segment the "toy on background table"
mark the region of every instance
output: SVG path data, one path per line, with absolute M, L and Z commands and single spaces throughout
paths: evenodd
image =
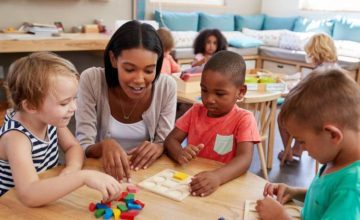
M 93 202 L 89 204 L 89 211 L 94 212 L 94 216 L 97 218 L 103 217 L 103 219 L 112 219 L 110 218 L 119 219 L 126 219 L 133 220 L 146 205 L 139 200 L 135 200 L 135 196 L 133 193 L 139 192 L 139 190 L 136 186 L 132 185 L 128 185 L 127 188 L 128 191 L 122 192 L 118 200 L 118 202 L 113 209 L 111 202 L 104 203 L 102 202 L 94 204 Z
M 141 187 L 155 193 L 177 201 L 181 201 L 187 197 L 190 193 L 189 188 L 189 184 L 191 181 L 192 176 L 184 173 L 169 169 L 165 169 L 155 175 L 144 180 L 137 184 Z
M 256 201 L 254 200 L 247 200 L 245 201 L 244 220 L 259 220 L 260 218 L 255 208 L 256 206 Z M 297 219 L 301 219 L 301 207 L 296 205 L 291 205 L 288 204 L 284 205 L 284 207 L 287 212 L 292 218 Z

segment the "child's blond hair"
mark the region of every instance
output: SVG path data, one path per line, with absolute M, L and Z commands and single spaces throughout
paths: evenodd
M 296 120 L 296 122 L 303 124 L 315 129 L 318 133 L 322 130 L 324 123 L 332 123 L 342 128 L 348 128 L 353 130 L 360 131 L 360 86 L 341 69 L 328 69 L 321 71 L 315 71 L 311 73 L 295 87 L 291 90 L 286 99 L 279 115 L 279 122 L 285 127 L 287 121 L 291 118 Z
M 337 51 L 334 42 L 331 37 L 326 34 L 322 33 L 320 33 L 312 36 L 306 44 L 304 48 L 308 56 L 317 64 L 321 64 L 325 62 L 329 62 L 333 63 L 337 61 Z
M 50 91 L 51 80 L 52 78 L 60 75 L 72 77 L 77 80 L 78 76 L 78 72 L 71 62 L 51 52 L 36 52 L 24 57 L 20 58 L 12 63 L 9 69 L 5 86 L 7 92 L 9 105 L 16 110 L 22 110 L 22 101 L 26 100 L 30 105 L 36 108 L 40 107 L 49 91 Z
M 163 50 L 164 52 L 168 52 L 171 51 L 174 46 L 174 40 L 171 33 L 168 29 L 164 28 L 159 28 L 157 31 L 157 33 L 159 36 L 161 40 L 163 46 Z

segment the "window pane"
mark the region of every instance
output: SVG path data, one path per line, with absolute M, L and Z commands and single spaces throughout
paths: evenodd
M 165 3 L 182 4 L 188 4 L 205 5 L 224 5 L 224 1 L 226 0 L 150 0 L 150 2 L 155 3 Z
M 307 10 L 315 10 L 334 11 L 360 11 L 360 1 L 358 0 L 300 0 L 300 9 Z

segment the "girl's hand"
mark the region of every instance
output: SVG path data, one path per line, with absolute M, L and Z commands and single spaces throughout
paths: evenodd
M 130 180 L 130 169 L 127 154 L 123 149 L 115 140 L 111 139 L 107 139 L 101 142 L 102 146 L 102 162 L 104 170 L 107 174 L 109 174 L 118 180 L 122 180 L 124 176 L 129 182 Z
M 131 168 L 131 169 L 135 170 L 144 169 L 148 168 L 157 158 L 161 156 L 164 150 L 164 149 L 163 145 L 154 143 L 147 141 L 144 142 L 144 143 L 128 152 L 132 156 L 130 160 Z
M 281 203 L 282 204 L 284 204 L 291 200 L 296 194 L 296 190 L 295 190 L 287 185 L 282 183 L 278 184 L 274 183 L 267 183 L 264 188 L 263 196 L 264 194 L 264 196 L 268 196 L 268 195 L 272 197 L 275 195 L 277 196 L 277 201 Z
M 102 193 L 102 201 L 107 202 L 115 200 L 119 198 L 121 191 L 121 186 L 119 182 L 111 176 L 98 171 L 88 170 L 84 170 L 83 169 L 82 174 L 84 177 L 84 181 L 85 185 L 89 187 L 97 190 Z
M 196 158 L 197 155 L 204 146 L 203 144 L 196 145 L 192 145 L 190 144 L 188 145 L 180 151 L 176 159 L 177 160 L 179 164 L 183 165 L 188 163 L 192 160 Z
M 210 195 L 212 193 L 220 186 L 220 180 L 214 171 L 206 171 L 198 174 L 193 177 L 191 182 L 190 185 L 190 193 L 194 196 L 201 196 L 201 197 Z
M 256 207 L 255 207 L 262 220 L 266 220 L 268 219 L 270 220 L 275 219 L 280 220 L 287 219 L 291 219 L 291 217 L 287 214 L 285 210 L 279 202 L 268 196 L 262 200 L 258 200 L 257 203 Z

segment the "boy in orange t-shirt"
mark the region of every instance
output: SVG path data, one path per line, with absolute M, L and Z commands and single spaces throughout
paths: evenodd
M 206 196 L 212 193 L 221 185 L 239 176 L 247 171 L 251 163 L 253 151 L 253 145 L 259 142 L 260 138 L 254 117 L 252 113 L 246 110 L 239 108 L 236 104 L 237 100 L 242 99 L 247 91 L 244 81 L 246 68 L 245 63 L 242 57 L 234 52 L 226 51 L 220 51 L 210 58 L 204 68 L 201 79 L 201 92 L 202 104 L 196 104 L 177 120 L 175 127 L 166 139 L 164 144 L 169 156 L 179 163 L 184 164 L 188 163 L 198 155 L 198 156 L 226 163 L 223 167 L 215 170 L 202 172 L 194 176 L 190 185 L 190 189 L 193 196 Z M 188 140 L 188 145 L 182 149 L 181 144 L 186 137 Z

